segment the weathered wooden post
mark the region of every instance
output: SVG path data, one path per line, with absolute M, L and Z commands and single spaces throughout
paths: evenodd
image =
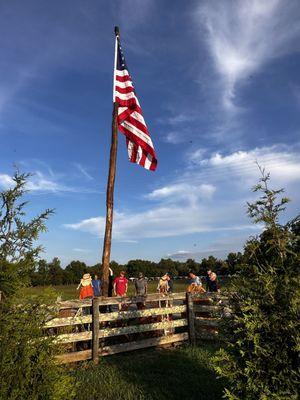
M 191 293 L 187 292 L 186 294 L 186 298 L 187 316 L 188 322 L 189 340 L 191 345 L 195 345 L 196 341 L 195 324 L 195 318 L 194 309 L 193 298 Z
M 99 363 L 99 304 L 100 300 L 98 297 L 94 297 L 92 301 L 92 359 L 95 365 Z
M 104 296 L 108 296 L 109 288 L 109 271 L 111 247 L 112 230 L 113 220 L 114 194 L 114 188 L 116 172 L 118 137 L 118 124 L 117 120 L 118 116 L 118 104 L 115 99 L 115 76 L 117 65 L 117 45 L 120 35 L 119 28 L 115 26 L 115 35 L 116 39 L 115 48 L 114 73 L 113 94 L 113 103 L 112 130 L 110 154 L 109 169 L 106 197 L 106 220 L 102 260 L 102 292 Z

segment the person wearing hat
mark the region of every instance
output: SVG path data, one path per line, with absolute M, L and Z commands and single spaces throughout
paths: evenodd
M 77 288 L 77 290 L 81 289 L 80 290 L 79 298 L 82 299 L 93 298 L 94 294 L 92 283 L 92 278 L 90 274 L 88 273 L 84 273 L 82 278 Z
M 169 285 L 168 283 L 169 277 L 167 273 L 160 278 L 157 288 L 157 289 L 159 293 L 167 294 L 169 289 Z
M 135 279 L 135 288 L 136 296 L 146 296 L 147 294 L 147 281 L 141 272 L 140 272 L 137 279 Z M 137 308 L 140 309 L 144 308 L 145 306 L 145 302 L 137 302 Z
M 138 277 L 135 281 L 135 286 L 136 296 L 146 296 L 147 294 L 147 281 L 144 276 L 143 273 L 139 273 Z

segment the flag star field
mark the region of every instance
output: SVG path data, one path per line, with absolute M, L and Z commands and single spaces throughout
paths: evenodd
M 153 260 L 168 257 L 178 260 L 193 258 L 198 261 L 211 254 L 222 259 L 231 251 L 240 251 L 249 235 L 260 234 L 262 227 L 253 224 L 246 215 L 247 204 L 258 197 L 251 190 L 260 177 L 257 163 L 271 173 L 271 187 L 285 189 L 285 195 L 291 199 L 281 222 L 287 222 L 299 213 L 300 157 L 300 3 L 295 0 L 244 1 L 114 0 L 60 1 L 42 2 L 37 0 L 13 1 L 1 3 L 0 24 L 0 147 L 0 191 L 10 188 L 15 167 L 34 174 L 28 182 L 28 219 L 47 208 L 55 208 L 55 215 L 48 221 L 48 232 L 41 235 L 40 242 L 45 248 L 44 259 L 59 257 L 64 265 L 73 260 L 81 260 L 91 265 L 101 261 L 106 208 L 105 204 L 112 120 L 113 96 L 119 105 L 118 117 L 119 137 L 115 190 L 112 259 L 122 263 L 139 258 Z M 114 26 L 120 26 L 120 45 L 117 69 L 114 75 L 115 39 Z

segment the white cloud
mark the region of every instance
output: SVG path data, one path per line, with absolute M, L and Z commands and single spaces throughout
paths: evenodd
M 145 212 L 135 213 L 123 213 L 115 212 L 113 234 L 114 239 L 119 241 L 145 238 L 153 238 L 179 236 L 195 233 L 207 232 L 248 230 L 252 228 L 252 225 L 247 224 L 244 220 L 242 212 L 238 213 L 239 207 L 243 212 L 243 206 L 232 203 L 226 204 L 221 208 L 216 209 L 199 205 L 184 207 L 175 206 L 163 207 L 153 207 Z M 71 224 L 65 224 L 65 228 L 86 232 L 103 238 L 105 222 L 105 217 L 93 217 Z M 235 216 L 233 224 L 232 219 L 233 214 Z
M 74 253 L 75 252 L 82 253 L 89 253 L 92 251 L 88 249 L 78 248 L 73 248 Z
M 300 154 L 296 150 L 296 146 L 292 148 L 288 146 L 272 145 L 274 146 L 257 148 L 247 151 L 243 150 L 234 152 L 230 154 L 224 155 L 218 152 L 207 158 L 203 158 L 201 154 L 194 153 L 190 157 L 193 163 L 198 164 L 203 170 L 203 175 L 212 180 L 217 179 L 221 180 L 232 179 L 236 177 L 243 179 L 247 185 L 251 185 L 258 180 L 259 173 L 257 163 L 262 167 L 266 169 L 266 172 L 270 172 L 273 184 L 285 185 L 300 180 Z
M 256 0 L 239 0 L 237 1 L 204 2 L 200 5 L 196 14 L 197 23 L 205 24 L 207 35 L 207 44 L 217 71 L 222 81 L 223 101 L 223 106 L 227 109 L 232 111 L 236 109 L 234 102 L 238 84 L 246 80 L 252 74 L 257 72 L 270 60 L 289 52 L 294 45 L 293 40 L 300 33 L 298 1 L 270 0 L 266 1 Z
M 216 190 L 216 187 L 210 184 L 201 184 L 197 186 L 187 183 L 179 183 L 167 186 L 155 190 L 148 194 L 147 196 L 149 199 L 160 200 L 164 199 L 170 202 L 177 202 L 181 200 L 187 201 L 191 204 L 196 204 L 199 199 L 211 199 Z
M 26 184 L 25 189 L 33 193 L 51 193 L 55 194 L 68 192 L 71 193 L 91 193 L 96 191 L 86 188 L 69 186 L 65 184 L 60 182 L 60 178 L 59 175 L 54 174 L 50 168 L 50 173 L 46 174 L 38 170 L 33 173 L 28 179 Z M 3 188 L 5 190 L 14 186 L 15 182 L 14 183 L 13 177 L 7 174 L 0 174 L 0 188 Z
M 230 251 L 235 252 L 241 251 L 249 236 L 249 231 L 244 232 L 240 232 L 238 236 L 235 235 L 231 236 L 227 236 L 220 238 L 216 241 L 207 246 L 202 247 L 200 243 L 200 250 L 194 247 L 190 250 L 181 251 L 181 250 L 168 254 L 168 256 L 174 259 L 178 259 L 185 260 L 191 258 L 196 260 L 200 260 L 208 257 L 211 255 L 222 259 L 226 257 Z M 254 231 L 256 227 L 257 233 L 263 228 L 261 226 L 251 227 Z
M 186 135 L 181 131 L 170 131 L 172 132 L 168 132 L 164 138 L 164 141 L 171 144 L 179 144 L 184 142 L 188 139 L 186 139 Z
M 54 193 L 61 192 L 72 191 L 72 189 L 65 186 L 50 178 L 45 176 L 44 174 L 39 171 L 36 171 L 34 175 L 29 179 L 27 185 L 26 184 L 26 189 L 33 192 L 50 192 Z
M 93 180 L 93 178 L 87 171 L 85 167 L 84 167 L 79 163 L 74 163 L 74 165 L 83 176 L 89 181 Z
M 6 190 L 10 188 L 14 185 L 14 181 L 13 181 L 12 177 L 6 174 L 0 174 L 0 187 Z
M 300 179 L 300 155 L 294 150 L 286 146 L 275 146 L 238 151 L 227 155 L 219 152 L 205 158 L 203 151 L 195 152 L 192 166 L 183 172 L 182 176 L 168 185 L 157 188 L 144 197 L 149 201 L 146 211 L 140 212 L 129 211 L 125 213 L 115 211 L 113 237 L 118 241 L 177 236 L 208 232 L 228 232 L 228 237 L 232 231 L 248 232 L 262 228 L 251 224 L 246 215 L 246 202 L 252 199 L 250 188 L 257 182 L 260 175 L 256 162 L 257 161 L 271 173 L 272 188 L 278 185 L 294 189 L 293 183 Z M 105 223 L 105 218 L 101 216 L 89 218 L 72 224 L 65 224 L 66 228 L 82 231 L 99 236 L 103 236 Z

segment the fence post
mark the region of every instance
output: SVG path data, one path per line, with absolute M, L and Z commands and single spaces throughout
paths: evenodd
M 99 304 L 100 300 L 98 297 L 94 297 L 92 301 L 92 359 L 94 363 L 94 364 L 98 364 L 99 360 Z
M 186 298 L 187 316 L 188 322 L 189 338 L 190 344 L 195 345 L 196 341 L 195 326 L 195 322 L 194 307 L 192 294 L 187 292 L 186 294 Z

